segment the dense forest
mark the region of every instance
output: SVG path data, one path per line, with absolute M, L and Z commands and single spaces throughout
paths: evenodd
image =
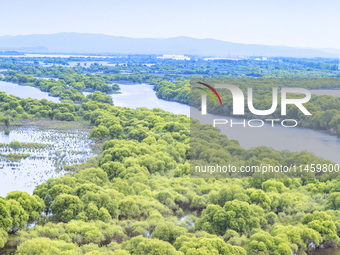
M 189 118 L 183 115 L 175 115 L 159 109 L 150 110 L 145 108 L 135 110 L 117 107 L 90 100 L 77 106 L 72 102 L 56 103 L 11 97 L 2 93 L 0 105 L 8 104 L 15 111 L 21 107 L 22 111 L 17 117 L 37 117 L 39 112 L 66 109 L 69 114 L 80 117 L 94 125 L 91 136 L 103 140 L 102 152 L 95 168 L 83 165 L 69 174 L 37 186 L 32 196 L 24 192 L 14 190 L 1 200 L 1 246 L 17 247 L 17 254 L 43 253 L 48 254 L 270 254 L 289 254 L 307 252 L 310 242 L 317 246 L 338 243 L 340 230 L 339 199 L 339 184 L 337 179 L 297 178 L 293 179 L 283 178 L 270 179 L 262 178 L 240 179 L 190 178 L 189 160 L 190 156 Z M 305 152 L 288 154 L 263 147 L 246 150 L 239 146 L 238 142 L 219 134 L 217 129 L 195 123 L 196 128 L 200 131 L 203 149 L 194 153 L 199 157 L 208 157 L 210 148 L 223 149 L 223 160 L 237 160 L 250 163 L 270 160 L 280 162 L 292 158 L 305 162 L 323 160 Z M 26 228 L 27 223 L 39 222 L 34 228 Z M 30 109 L 42 109 L 34 113 Z
M 70 173 L 58 178 L 50 179 L 35 188 L 33 195 L 20 191 L 13 191 L 0 198 L 0 247 L 19 255 L 40 254 L 73 254 L 102 255 L 155 254 L 216 255 L 275 254 L 280 255 L 305 254 L 314 248 L 340 244 L 340 180 L 333 175 L 308 172 L 289 178 L 285 176 L 255 175 L 248 178 L 224 178 L 197 178 L 190 167 L 190 163 L 203 161 L 211 163 L 242 165 L 277 164 L 334 164 L 305 151 L 301 152 L 276 151 L 264 146 L 246 150 L 235 140 L 231 140 L 210 125 L 202 125 L 184 115 L 177 115 L 158 109 L 139 108 L 135 109 L 115 106 L 109 94 L 119 91 L 119 87 L 110 84 L 120 81 L 148 82 L 154 84 L 158 97 L 190 104 L 190 96 L 195 107 L 200 97 L 200 90 L 190 91 L 190 80 L 177 74 L 190 68 L 206 66 L 212 72 L 214 66 L 233 66 L 237 71 L 248 68 L 250 63 L 261 70 L 270 70 L 268 62 L 241 61 L 236 64 L 228 61 L 177 64 L 167 61 L 149 66 L 143 65 L 151 59 L 138 57 L 134 65 L 125 59 L 125 70 L 133 70 L 131 74 L 120 73 L 118 59 L 115 66 L 93 65 L 89 67 L 72 67 L 59 66 L 45 67 L 28 65 L 13 58 L 2 60 L 1 65 L 5 69 L 3 80 L 37 87 L 61 98 L 61 103 L 55 103 L 47 100 L 23 99 L 0 92 L 0 119 L 5 130 L 24 119 L 57 120 L 75 122 L 85 121 L 93 127 L 90 136 L 98 144 L 102 144 L 99 156 L 83 164 L 70 167 Z M 306 107 L 314 114 L 310 117 L 302 116 L 294 107 L 288 108 L 288 117 L 299 119 L 300 126 L 311 128 L 340 130 L 340 102 L 338 98 L 314 95 Z M 291 86 L 310 88 L 338 87 L 334 62 L 286 59 L 274 62 L 273 67 L 282 66 L 283 70 L 277 73 L 284 74 L 287 67 L 295 68 L 299 73 L 318 74 L 328 74 L 329 79 L 297 79 L 285 80 Z M 254 105 L 257 109 L 268 109 L 271 104 L 271 87 L 288 86 L 273 78 L 233 79 L 233 83 L 244 89 L 252 81 L 255 95 Z M 209 109 L 213 109 L 214 113 L 229 115 L 231 107 L 231 95 L 221 92 L 224 108 L 215 107 L 212 101 L 208 101 Z M 151 70 L 157 67 L 167 71 L 162 75 L 157 75 Z M 91 74 L 93 68 L 100 70 L 102 74 Z M 85 97 L 83 91 L 94 92 Z M 248 118 L 253 117 L 246 108 Z M 137 71 L 137 67 L 147 72 Z
M 125 55 L 105 58 L 85 57 L 71 57 L 67 58 L 53 57 L 14 57 L 8 58 L 0 57 L 0 67 L 18 71 L 22 70 L 27 73 L 36 73 L 38 76 L 46 74 L 46 68 L 57 67 L 70 67 L 67 69 L 75 69 L 79 72 L 84 72 L 108 74 L 129 73 L 143 73 L 159 75 L 169 75 L 182 76 L 199 75 L 203 77 L 212 77 L 216 78 L 225 77 L 278 77 L 282 78 L 297 77 L 311 78 L 314 77 L 339 77 L 338 66 L 338 59 L 326 59 L 322 58 L 308 59 L 284 58 L 280 57 L 272 58 L 268 61 L 257 61 L 252 58 L 246 59 L 225 59 L 210 61 L 206 61 L 201 57 L 193 56 L 190 61 L 163 60 L 157 59 L 155 55 Z M 77 63 L 71 68 L 71 63 Z

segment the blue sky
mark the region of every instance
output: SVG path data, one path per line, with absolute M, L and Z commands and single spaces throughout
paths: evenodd
M 187 36 L 197 38 L 211 38 L 234 42 L 252 44 L 280 45 L 304 47 L 324 48 L 329 47 L 340 49 L 340 1 L 332 0 L 315 1 L 311 0 L 287 0 L 283 1 L 271 0 L 218 0 L 201 1 L 179 0 L 166 1 L 162 0 L 123 0 L 119 1 L 111 0 L 99 0 L 95 1 L 79 0 L 19 0 L 11 1 L 1 0 L 0 35 L 48 34 L 62 32 L 97 33 L 110 35 L 143 38 L 166 38 L 180 36 Z

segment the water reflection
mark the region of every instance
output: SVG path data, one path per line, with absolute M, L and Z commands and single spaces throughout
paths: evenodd
M 340 90 L 338 89 L 334 89 L 336 90 L 310 90 L 312 94 L 317 95 L 326 95 L 336 97 L 340 97 Z
M 230 139 L 234 139 L 239 141 L 241 146 L 247 149 L 260 146 L 267 146 L 276 150 L 286 150 L 299 152 L 305 150 L 313 153 L 316 155 L 340 164 L 340 139 L 334 136 L 321 132 L 309 129 L 295 128 L 285 128 L 279 125 L 271 126 L 271 124 L 265 124 L 262 128 L 238 127 L 231 128 L 230 125 L 220 125 L 221 133 L 226 135 Z M 158 108 L 178 114 L 184 114 L 198 120 L 203 124 L 211 124 L 214 118 L 222 119 L 226 119 L 230 122 L 232 118 L 228 117 L 209 114 L 203 118 L 199 110 L 195 108 L 190 111 L 190 106 L 174 102 L 167 101 L 157 98 L 153 86 L 144 84 L 138 85 L 120 85 L 122 94 L 113 94 L 112 96 L 115 105 L 119 106 L 135 108 L 141 107 L 154 108 Z M 234 119 L 236 121 L 240 123 L 241 119 Z
M 130 85 L 126 85 L 119 84 L 122 93 L 118 94 L 113 94 L 111 95 L 116 106 L 129 107 L 135 109 L 140 107 L 144 107 L 152 109 L 154 108 L 158 108 L 177 114 L 184 114 L 189 116 L 190 112 L 190 106 L 186 105 L 175 102 L 167 101 L 157 98 L 155 91 L 153 89 L 153 85 L 145 84 Z
M 230 126 L 231 121 L 239 123 L 243 122 L 243 119 L 240 119 L 210 114 L 202 116 L 200 111 L 196 108 L 192 108 L 190 113 L 192 118 L 199 120 L 201 124 L 212 124 L 214 119 L 223 119 L 228 121 L 228 123 L 223 125 L 216 125 L 216 127 L 220 129 L 222 134 L 224 134 L 230 139 L 238 140 L 241 146 L 247 149 L 252 147 L 265 146 L 278 150 L 286 150 L 299 152 L 300 151 L 306 150 L 324 158 L 340 164 L 340 139 L 334 136 L 318 131 L 310 129 L 298 128 L 286 128 L 279 125 L 275 125 L 272 127 L 271 122 L 264 124 L 264 126 L 259 128 L 253 128 L 248 126 L 246 121 L 245 127 L 240 124 Z
M 25 191 L 32 194 L 34 189 L 37 185 L 46 181 L 47 179 L 61 176 L 65 174 L 64 167 L 65 165 L 79 164 L 86 161 L 89 157 L 94 155 L 90 147 L 93 142 L 88 138 L 89 132 L 70 130 L 64 132 L 48 129 L 42 129 L 31 127 L 21 127 L 10 131 L 9 135 L 4 134 L 4 132 L 0 132 L 0 196 L 5 196 L 9 192 L 15 190 Z M 23 145 L 27 145 L 15 149 L 8 145 L 14 141 L 18 141 Z
M 49 96 L 47 92 L 40 91 L 40 89 L 34 87 L 28 86 L 24 86 L 7 82 L 1 81 L 0 82 L 0 91 L 2 91 L 8 94 L 9 95 L 11 94 L 18 97 L 25 98 L 32 98 L 40 100 L 45 98 L 48 100 L 55 102 L 60 102 L 59 98 L 57 97 L 53 97 Z
M 340 139 L 334 136 L 321 132 L 309 129 L 295 128 L 285 128 L 279 125 L 273 127 L 269 124 L 265 124 L 262 128 L 239 127 L 233 128 L 227 125 L 220 125 L 221 133 L 226 135 L 230 139 L 235 139 L 239 141 L 241 146 L 247 149 L 254 147 L 265 145 L 276 150 L 280 150 L 301 151 L 306 150 L 324 158 L 340 163 Z M 190 106 L 175 102 L 167 101 L 157 98 L 155 91 L 153 89 L 153 85 L 145 84 L 127 85 L 129 84 L 119 84 L 123 93 L 111 95 L 116 106 L 129 107 L 135 109 L 140 107 L 155 108 L 159 108 L 177 114 L 185 114 L 201 121 L 202 124 L 211 124 L 213 118 L 221 118 L 229 121 L 233 118 L 209 114 L 203 119 L 198 110 L 193 108 L 190 114 Z M 48 100 L 59 101 L 59 98 L 48 97 L 47 92 L 42 92 L 37 88 L 18 85 L 0 81 L 0 90 L 25 98 L 29 97 L 41 99 L 48 98 Z M 328 93 L 328 90 L 318 90 L 317 93 Z M 333 91 L 333 94 L 336 95 L 338 91 Z M 85 96 L 90 92 L 84 92 Z M 235 120 L 240 122 L 240 119 Z

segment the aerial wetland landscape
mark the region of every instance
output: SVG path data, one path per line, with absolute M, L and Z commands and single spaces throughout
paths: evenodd
M 340 161 L 340 73 L 337 59 L 320 58 L 302 59 L 278 57 L 259 61 L 253 59 L 205 60 L 199 57 L 188 60 L 161 59 L 147 55 L 124 55 L 102 56 L 26 54 L 0 57 L 0 254 L 126 255 L 131 254 L 239 255 L 252 254 L 299 255 L 340 254 L 340 182 L 338 176 Z M 202 119 L 201 110 L 201 90 L 191 90 L 196 80 L 221 79 L 227 84 L 235 84 L 244 92 L 250 83 L 254 91 L 254 108 L 268 110 L 272 104 L 272 88 L 294 87 L 308 89 L 312 95 L 305 107 L 311 112 L 310 116 L 303 115 L 295 105 L 288 105 L 286 119 L 296 119 L 298 123 L 295 128 L 286 128 L 281 125 L 266 123 L 260 128 L 232 128 L 228 125 L 213 127 L 210 121 L 217 118 L 232 121 L 244 120 L 232 113 L 233 98 L 229 91 L 217 90 L 223 103 L 223 108 L 208 97 L 208 114 Z M 216 165 L 253 166 L 295 165 L 305 171 L 293 175 L 252 173 L 242 177 L 239 173 L 211 176 L 194 176 L 190 164 L 203 164 L 203 162 Z M 244 119 L 282 119 L 279 108 L 269 116 L 255 116 L 246 106 Z M 312 163 L 317 167 L 317 171 L 307 171 Z M 333 172 L 322 171 L 323 166 L 332 167 Z M 293 99 L 300 95 L 289 94 Z

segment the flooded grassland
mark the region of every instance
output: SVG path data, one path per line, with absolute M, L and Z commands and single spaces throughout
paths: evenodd
M 41 125 L 29 126 L 25 125 L 10 128 L 12 129 L 0 131 L 0 196 L 4 196 L 8 193 L 15 190 L 25 191 L 32 194 L 35 187 L 51 178 L 58 177 L 64 175 L 67 171 L 68 166 L 87 162 L 88 158 L 95 155 L 93 148 L 95 148 L 95 142 L 89 138 L 90 132 L 86 130 L 47 128 Z M 52 127 L 59 123 L 52 123 Z

